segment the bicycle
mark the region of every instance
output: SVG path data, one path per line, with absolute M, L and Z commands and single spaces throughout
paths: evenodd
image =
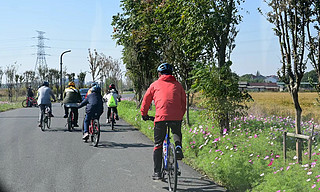
M 109 119 L 110 123 L 111 129 L 114 130 L 115 120 L 115 116 L 114 109 L 115 108 L 111 107 L 111 111 Z
M 67 103 L 64 105 L 68 108 L 70 108 L 70 110 L 67 120 L 68 131 L 70 131 L 74 130 L 74 126 L 76 122 L 75 123 L 74 114 L 74 109 L 78 107 L 78 104 L 76 103 Z
M 43 119 L 42 117 L 41 127 L 40 127 L 42 131 L 44 131 L 46 126 L 47 126 L 48 130 L 50 128 L 51 124 L 50 109 L 50 107 L 49 106 L 45 106 L 45 107 L 44 111 L 41 112 L 42 114 Z
M 175 192 L 177 188 L 178 176 L 182 175 L 179 169 L 176 154 L 176 150 L 174 144 L 170 142 L 170 128 L 171 127 L 167 126 L 167 130 L 165 138 L 163 142 L 163 146 L 162 165 L 162 172 L 161 170 L 163 180 L 164 180 L 166 175 L 169 188 L 169 191 L 173 191 Z M 154 117 L 150 116 L 148 116 L 148 120 L 150 120 L 154 121 Z
M 100 136 L 100 127 L 99 118 L 97 114 L 96 113 L 93 119 L 91 119 L 89 126 L 88 132 L 89 134 L 89 138 L 90 138 L 92 143 L 94 147 L 97 147 L 99 142 Z M 85 118 L 84 118 L 82 126 L 82 131 L 84 135 L 84 122 Z M 87 140 L 84 141 L 87 142 Z
M 35 98 L 31 97 L 28 97 L 22 101 L 22 105 L 24 108 L 29 107 L 33 107 L 31 106 L 37 107 L 38 106 L 37 101 Z

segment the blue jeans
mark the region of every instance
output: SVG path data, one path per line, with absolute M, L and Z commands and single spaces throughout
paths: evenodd
M 98 115 L 95 113 L 87 113 L 84 120 L 84 133 L 87 133 L 89 129 L 89 126 L 91 122 L 90 121 L 95 118 L 98 119 L 100 118 L 100 115 Z

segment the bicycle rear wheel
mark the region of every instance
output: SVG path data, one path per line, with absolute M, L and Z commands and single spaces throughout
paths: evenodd
M 73 113 L 71 109 L 70 110 L 70 111 L 67 122 L 68 126 L 68 131 L 72 131 L 74 124 L 73 125 L 73 120 L 74 116 L 73 118 Z
M 51 124 L 51 117 L 47 117 L 47 123 L 46 121 L 47 128 L 50 128 Z
M 41 130 L 44 131 L 45 129 L 45 125 L 47 120 L 47 116 L 43 113 L 43 118 L 41 124 Z
M 92 129 L 93 129 L 91 137 L 92 142 L 94 147 L 97 147 L 99 142 L 100 136 L 100 126 L 99 121 L 98 119 L 94 119 L 92 125 L 93 126 Z
M 22 101 L 22 105 L 25 109 L 28 105 L 27 106 L 28 102 L 27 104 L 28 100 L 26 99 Z
M 178 174 L 178 166 L 176 156 L 176 151 L 173 143 L 170 143 L 167 150 L 168 150 L 168 155 L 167 159 L 168 165 L 167 164 L 168 168 L 167 175 L 168 173 L 168 179 L 169 191 L 173 191 L 175 192 L 177 188 L 177 184 L 178 180 L 177 178 Z
M 114 126 L 115 122 L 114 113 L 113 109 L 111 109 L 111 116 L 110 121 L 111 125 L 111 129 L 114 130 Z

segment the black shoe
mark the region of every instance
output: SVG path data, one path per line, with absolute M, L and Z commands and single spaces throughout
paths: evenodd
M 177 145 L 179 146 L 176 146 L 176 156 L 177 160 L 182 160 L 184 157 L 181 147 L 182 146 Z
M 78 127 L 80 126 L 76 123 L 75 125 L 74 123 L 74 127 Z
M 119 118 L 117 114 L 115 119 L 118 120 L 119 120 Z
M 63 117 L 63 118 L 67 118 L 68 116 L 66 113 Z
M 156 172 L 152 175 L 152 179 L 155 180 L 161 180 L 162 178 L 162 176 L 160 172 Z

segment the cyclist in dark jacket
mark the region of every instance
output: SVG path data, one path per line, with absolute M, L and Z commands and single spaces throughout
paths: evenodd
M 89 137 L 88 130 L 90 122 L 95 116 L 96 118 L 97 116 L 98 120 L 103 112 L 103 102 L 101 94 L 101 88 L 97 86 L 96 86 L 92 88 L 92 93 L 87 96 L 87 98 L 82 101 L 78 107 L 79 108 L 80 108 L 86 105 L 86 114 L 84 122 L 84 127 L 83 140 L 87 140 Z
M 63 102 L 62 102 L 63 104 L 72 103 L 80 103 L 82 99 L 79 90 L 75 87 L 75 83 L 72 81 L 68 83 L 68 87 L 65 89 Z M 71 110 L 73 110 L 75 122 L 75 127 L 78 127 L 78 109 L 74 107 L 72 107 Z M 67 118 L 68 116 L 68 106 L 67 108 L 65 104 L 64 107 L 65 113 L 64 118 Z
M 28 97 L 32 97 L 33 99 L 34 95 L 31 85 L 28 87 L 27 96 Z

